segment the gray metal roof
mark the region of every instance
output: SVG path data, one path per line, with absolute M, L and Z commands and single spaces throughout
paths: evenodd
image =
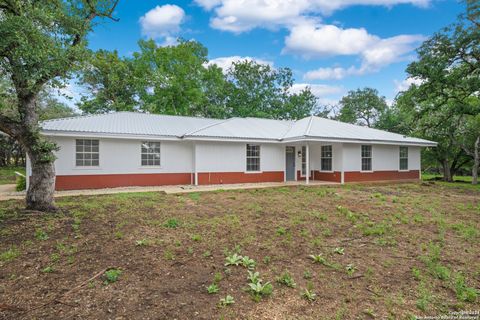
M 393 133 L 386 131 L 337 121 L 329 119 L 311 116 L 313 117 L 304 118 L 296 122 L 283 138 L 285 140 L 295 140 L 301 136 L 305 137 L 330 139 L 347 140 L 372 141 L 392 142 L 399 143 L 427 145 L 437 145 L 434 142 L 422 139 L 412 137 L 408 137 L 400 134 Z
M 418 145 L 423 146 L 436 146 L 435 142 L 401 135 L 384 131 L 313 116 L 294 121 L 277 120 L 254 118 L 231 118 L 226 120 L 152 114 L 129 112 L 118 112 L 108 114 L 83 116 L 45 121 L 41 123 L 42 131 L 45 135 L 54 134 L 58 135 L 87 134 L 104 134 L 120 136 L 130 136 L 134 135 L 163 137 L 167 136 L 182 139 L 196 140 L 201 139 L 236 140 L 263 140 L 281 142 L 309 140 L 326 140 L 352 142 L 363 142 Z
M 108 114 L 90 115 L 59 119 L 48 120 L 41 123 L 41 127 L 44 132 L 76 132 L 130 135 L 172 136 L 177 137 L 193 130 L 197 130 L 206 126 L 224 121 L 225 120 L 190 117 L 151 114 L 131 112 L 117 112 Z

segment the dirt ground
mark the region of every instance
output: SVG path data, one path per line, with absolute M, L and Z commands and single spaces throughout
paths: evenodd
M 62 211 L 54 215 L 22 212 L 22 202 L 16 200 L 0 202 L 0 319 L 409 319 L 424 315 L 442 315 L 461 310 L 480 310 L 478 293 L 480 283 L 480 191 L 424 182 L 394 185 L 298 186 L 252 190 L 237 190 L 171 195 L 154 192 L 58 198 L 57 202 Z M 247 268 L 240 266 L 225 266 L 227 256 L 232 257 L 233 253 L 253 258 L 261 278 L 273 285 L 273 292 L 255 300 L 248 289 Z M 279 283 L 276 278 L 288 271 L 296 284 L 293 288 Z M 104 272 L 112 268 L 121 272 L 116 280 L 108 280 Z M 233 296 L 234 304 L 221 307 L 219 299 Z M 206 288 L 215 282 L 220 290 L 210 295 Z M 305 288 L 316 295 L 312 302 L 304 297 Z M 317 264 L 309 255 L 317 255 Z

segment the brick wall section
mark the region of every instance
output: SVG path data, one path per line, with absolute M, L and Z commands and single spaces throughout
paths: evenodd
M 412 170 L 410 171 L 386 171 L 364 172 L 344 172 L 344 182 L 360 182 L 377 181 L 400 180 L 412 180 L 419 179 L 419 170 Z
M 247 183 L 270 182 L 284 182 L 284 171 L 270 171 L 268 172 L 251 173 L 239 172 L 218 172 L 202 173 L 198 173 L 198 179 L 200 185 L 216 184 L 224 184 Z
M 192 173 L 161 173 L 157 174 L 151 173 L 149 174 L 121 174 L 81 175 L 57 176 L 56 179 L 55 190 L 70 190 L 91 189 L 112 188 L 119 187 L 142 186 L 178 185 L 192 184 Z

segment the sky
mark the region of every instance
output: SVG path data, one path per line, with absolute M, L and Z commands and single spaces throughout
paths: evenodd
M 133 0 L 120 0 L 114 15 L 119 21 L 106 20 L 100 23 L 89 36 L 89 48 L 94 49 L 117 50 L 120 55 L 128 56 L 138 49 L 137 40 L 151 38 L 161 45 L 173 45 L 178 37 L 199 41 L 208 48 L 210 61 L 226 69 L 234 61 L 240 59 L 254 59 L 260 63 L 266 63 L 276 67 L 287 67 L 292 69 L 296 83 L 294 89 L 299 89 L 309 85 L 321 104 L 334 104 L 350 90 L 366 87 L 374 87 L 390 102 L 400 90 L 407 88 L 410 82 L 405 72 L 408 63 L 416 58 L 415 50 L 421 43 L 435 32 L 455 21 L 457 16 L 465 10 L 461 2 L 453 0 L 187 0 L 183 1 Z M 69 89 L 75 94 L 77 87 L 71 85 Z

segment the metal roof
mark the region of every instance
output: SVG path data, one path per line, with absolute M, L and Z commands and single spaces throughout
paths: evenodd
M 172 136 L 176 137 L 181 136 L 187 132 L 200 129 L 208 125 L 219 123 L 225 120 L 201 118 L 151 114 L 131 112 L 117 112 L 115 113 L 81 116 L 68 118 L 48 120 L 41 123 L 42 131 L 48 134 L 48 132 L 65 132 L 96 133 L 126 135 L 168 136 Z
M 393 144 L 404 144 L 424 146 L 436 146 L 435 142 L 401 135 L 380 130 L 313 116 L 304 118 L 297 121 L 276 120 L 256 118 L 231 118 L 226 120 L 152 114 L 129 112 L 119 112 L 106 114 L 83 116 L 45 121 L 41 123 L 42 132 L 47 135 L 100 134 L 116 136 L 134 136 L 173 137 L 179 139 L 200 140 L 204 139 L 219 140 L 261 140 L 281 142 L 320 140 L 325 141 L 336 141 L 360 143 L 365 142 Z
M 376 141 L 411 144 L 428 145 L 436 145 L 436 143 L 431 141 L 402 135 L 372 128 L 337 121 L 329 119 L 311 116 L 311 117 L 302 119 L 296 122 L 283 138 L 285 141 L 298 139 L 298 137 L 302 136 L 306 138 L 317 138 L 341 140 Z

